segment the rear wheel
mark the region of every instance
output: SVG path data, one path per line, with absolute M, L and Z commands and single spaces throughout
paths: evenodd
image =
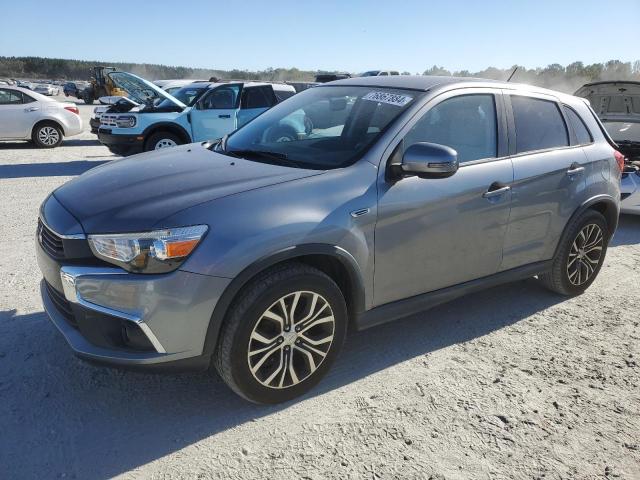
M 332 279 L 320 271 L 305 265 L 293 263 L 282 266 L 260 276 L 244 289 L 231 309 L 223 327 L 214 359 L 216 368 L 223 379 L 236 393 L 253 402 L 260 403 L 277 403 L 289 400 L 303 394 L 315 386 L 328 370 L 338 354 L 346 335 L 347 311 L 344 298 L 339 288 Z
M 179 137 L 173 133 L 169 132 L 162 131 L 160 132 L 156 132 L 149 136 L 149 137 L 145 143 L 145 151 L 157 150 L 167 148 L 173 147 L 179 145 L 183 143 Z
M 561 241 L 561 245 L 553 262 L 551 271 L 539 277 L 542 283 L 550 290 L 565 295 L 577 295 L 583 293 L 594 281 L 599 272 L 604 260 L 609 239 L 608 225 L 603 215 L 594 210 L 588 210 L 577 217 L 568 228 L 566 233 Z
M 63 139 L 63 132 L 59 125 L 52 122 L 44 122 L 35 126 L 32 135 L 32 140 L 39 148 L 54 148 L 61 144 Z

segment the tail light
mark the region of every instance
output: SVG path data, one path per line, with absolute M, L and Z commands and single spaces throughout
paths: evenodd
M 79 115 L 79 110 L 77 106 L 65 106 L 64 109 L 69 111 L 75 114 Z
M 625 158 L 623 154 L 616 150 L 614 150 L 614 156 L 619 168 L 620 172 L 624 171 Z

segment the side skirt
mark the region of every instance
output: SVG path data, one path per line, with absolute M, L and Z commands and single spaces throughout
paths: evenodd
M 438 305 L 468 294 L 503 284 L 526 279 L 551 270 L 552 260 L 534 263 L 502 272 L 468 282 L 385 304 L 374 308 L 360 314 L 356 319 L 356 330 L 363 330 L 378 325 L 403 318 L 429 309 Z

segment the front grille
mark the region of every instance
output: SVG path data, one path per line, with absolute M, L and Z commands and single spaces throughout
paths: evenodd
M 50 255 L 55 258 L 64 258 L 65 256 L 63 241 L 61 237 L 51 230 L 39 219 L 38 222 L 38 226 L 37 230 L 38 240 L 43 249 Z
M 52 302 L 58 311 L 67 321 L 73 328 L 79 328 L 73 312 L 71 305 L 64 295 L 60 293 L 53 287 L 49 283 L 45 281 L 46 288 L 50 298 Z
M 102 114 L 99 118 L 100 124 L 102 126 L 113 127 L 117 127 L 116 121 L 117 115 L 106 114 Z

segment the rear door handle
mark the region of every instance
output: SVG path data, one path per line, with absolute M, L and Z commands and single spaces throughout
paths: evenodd
M 26 107 L 25 112 L 31 112 L 39 110 L 39 108 L 37 107 L 29 107 L 31 108 L 27 108 Z
M 222 114 L 218 115 L 218 118 L 228 118 L 232 117 L 228 114 Z
M 489 188 L 482 196 L 485 198 L 491 198 L 499 196 L 506 193 L 511 190 L 511 187 L 501 182 L 493 182 Z
M 569 168 L 567 171 L 567 176 L 571 176 L 583 173 L 585 169 L 584 167 L 577 163 L 573 163 Z

